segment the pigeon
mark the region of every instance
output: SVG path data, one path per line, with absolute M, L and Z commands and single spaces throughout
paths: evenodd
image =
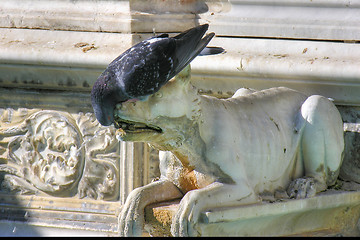
M 91 93 L 91 102 L 96 117 L 100 124 L 104 126 L 108 126 L 112 124 L 114 120 L 113 112 L 116 104 L 128 101 L 146 100 L 148 96 L 158 91 L 161 87 L 182 70 L 203 50 L 213 37 L 215 33 L 210 33 L 203 37 L 208 28 L 208 24 L 203 24 L 183 32 L 173 37 L 169 37 L 166 33 L 152 37 L 136 44 L 124 52 L 110 63 L 94 84 Z

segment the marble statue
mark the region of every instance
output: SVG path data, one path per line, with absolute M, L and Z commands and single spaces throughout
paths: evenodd
M 121 140 L 147 142 L 165 153 L 160 151 L 160 162 L 161 176 L 159 180 L 134 190 L 129 195 L 121 211 L 119 218 L 119 231 L 123 236 L 141 235 L 144 222 L 144 207 L 149 204 L 177 198 L 182 198 L 177 212 L 172 220 L 171 233 L 175 236 L 198 236 L 202 234 L 197 227 L 200 212 L 213 208 L 256 203 L 261 202 L 261 193 L 284 193 L 293 198 L 301 198 L 310 197 L 334 184 L 338 176 L 344 145 L 342 119 L 335 105 L 327 98 L 317 95 L 308 96 L 297 91 L 283 87 L 279 87 L 258 91 L 242 88 L 226 100 L 198 94 L 198 90 L 190 82 L 190 68 L 186 68 L 181 73 L 144 101 L 125 102 L 117 105 L 114 115 L 116 126 Z

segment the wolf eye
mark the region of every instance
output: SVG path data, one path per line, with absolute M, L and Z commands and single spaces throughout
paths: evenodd
M 160 98 L 164 95 L 160 92 L 156 92 L 155 94 L 155 98 L 156 97 Z

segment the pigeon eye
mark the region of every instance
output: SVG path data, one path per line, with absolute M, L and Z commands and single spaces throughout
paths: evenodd
M 156 94 L 155 92 L 155 97 L 161 98 L 163 95 L 161 92 L 157 92 Z

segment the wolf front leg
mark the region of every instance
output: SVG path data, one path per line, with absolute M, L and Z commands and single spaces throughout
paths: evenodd
M 125 203 L 122 207 L 121 212 L 119 216 L 119 232 L 120 236 L 141 236 L 143 228 L 144 222 L 144 209 L 148 204 L 179 198 L 181 198 L 183 195 L 177 187 L 171 182 L 166 179 L 160 179 L 160 180 L 138 188 L 134 189 L 129 195 Z
M 199 218 L 201 212 L 207 209 L 218 207 L 231 206 L 259 202 L 260 199 L 254 192 L 247 183 L 247 180 L 242 183 L 230 184 L 226 184 L 218 182 L 213 183 L 204 188 L 190 191 L 181 200 L 179 208 L 172 221 L 171 232 L 173 236 L 198 236 L 202 234 L 196 229 Z

